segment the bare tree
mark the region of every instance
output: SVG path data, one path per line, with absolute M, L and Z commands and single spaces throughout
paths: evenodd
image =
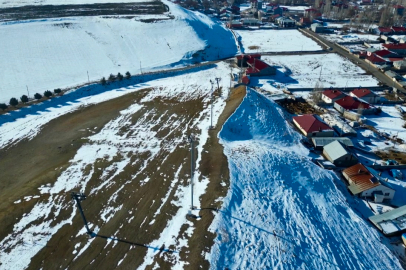
M 319 81 L 317 81 L 312 92 L 309 94 L 309 98 L 316 104 L 320 104 L 322 101 L 323 84 Z

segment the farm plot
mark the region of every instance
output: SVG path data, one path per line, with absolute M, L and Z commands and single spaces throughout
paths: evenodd
M 365 75 L 365 71 L 360 68 L 349 61 L 335 54 L 316 54 L 314 55 L 277 56 L 263 56 L 264 61 L 272 65 L 277 67 L 277 75 L 258 79 L 252 77 L 252 84 L 265 87 L 270 86 L 280 85 L 291 88 L 313 88 L 317 82 L 325 88 L 333 87 L 360 86 L 364 87 L 371 86 L 377 86 L 378 81 L 369 75 Z
M 234 30 L 240 37 L 243 47 L 241 50 L 244 53 L 271 52 L 279 52 L 302 51 L 310 51 L 321 50 L 321 47 L 315 42 L 309 38 L 302 35 L 299 31 L 295 30 Z

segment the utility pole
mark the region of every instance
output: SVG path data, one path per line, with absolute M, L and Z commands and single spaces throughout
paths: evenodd
M 140 62 L 140 72 L 142 75 L 142 70 L 141 61 Z
M 211 94 L 210 98 L 211 106 L 211 113 L 210 117 L 211 121 L 210 129 L 213 129 L 213 116 L 212 118 L 213 114 L 213 86 L 214 82 L 211 80 L 210 79 L 211 87 Z
M 323 66 L 322 65 L 321 68 L 319 76 L 319 82 L 321 79 L 322 70 Z
M 88 83 L 90 84 L 89 74 L 87 70 Z
M 219 81 L 221 81 L 221 78 L 217 77 L 215 79 L 217 83 L 218 88 L 217 89 L 219 92 Z
M 28 98 L 30 98 L 28 87 L 28 85 L 26 85 L 27 90 Z
M 193 135 L 190 135 L 188 138 L 189 143 L 190 141 L 191 157 L 191 206 L 190 210 L 194 210 L 193 201 L 193 185 L 194 171 L 194 167 L 193 165 L 194 161 L 193 157 L 194 143 L 194 139 Z M 191 212 L 190 213 L 191 215 Z

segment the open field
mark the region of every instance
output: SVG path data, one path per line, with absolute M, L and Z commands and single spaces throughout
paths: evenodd
M 169 2 L 165 2 L 170 8 L 174 19 L 150 23 L 144 23 L 140 21 L 143 17 L 130 19 L 122 18 L 82 17 L 37 20 L 31 21 L 7 23 L 0 24 L 0 35 L 3 39 L 0 43 L 0 69 L 4 71 L 0 73 L 0 102 L 8 102 L 12 96 L 18 98 L 23 94 L 27 94 L 27 86 L 31 97 L 37 92 L 42 94 L 46 90 L 69 87 L 92 81 L 100 80 L 103 76 L 108 77 L 111 73 L 115 75 L 120 71 L 123 75 L 127 70 L 132 74 L 144 73 L 152 70 L 183 66 L 202 61 L 214 60 L 235 54 L 237 50 L 234 38 L 231 32 L 213 21 L 204 15 L 181 9 L 176 5 Z
M 318 44 L 309 38 L 302 35 L 299 31 L 294 29 L 288 30 L 234 30 L 234 32 L 240 36 L 240 40 L 243 46 L 240 50 L 244 53 L 275 52 L 302 51 L 313 51 L 322 49 Z
M 310 55 L 274 56 L 263 56 L 262 59 L 270 65 L 276 66 L 277 70 L 276 76 L 263 77 L 258 79 L 253 77 L 251 79 L 254 85 L 260 86 L 266 90 L 274 91 L 278 85 L 283 87 L 296 88 L 313 88 L 317 82 L 325 88 L 338 87 L 377 86 L 377 81 L 374 77 L 365 74 L 365 71 L 349 61 L 335 54 L 308 54 Z
M 216 133 L 244 96 L 244 92 L 238 90 L 232 95 L 227 109 L 224 99 L 227 94 L 227 76 L 221 81 L 222 96 L 216 95 L 214 106 L 214 123 L 218 125 L 215 130 L 208 131 L 210 106 L 208 107 L 210 83 L 198 78 L 209 78 L 223 74 L 228 76 L 229 68 L 222 64 L 217 67 L 160 80 L 134 87 L 121 88 L 121 97 L 101 104 L 84 107 L 77 111 L 52 120 L 45 120 L 46 126 L 33 138 L 2 150 L 3 160 L 0 164 L 6 182 L 2 182 L 1 197 L 6 198 L 0 206 L 0 218 L 5 230 L 1 231 L 0 249 L 8 252 L 2 253 L 1 267 L 7 269 L 29 267 L 34 269 L 61 266 L 81 269 L 90 264 L 94 267 L 106 267 L 152 265 L 164 267 L 175 264 L 181 267 L 186 261 L 197 267 L 207 263 L 201 253 L 209 251 L 214 235 L 206 231 L 211 222 L 210 215 L 203 213 L 201 222 L 187 221 L 186 215 L 190 206 L 190 189 L 188 182 L 190 175 L 190 154 L 186 136 L 193 132 L 198 140 L 196 147 L 195 204 L 197 208 L 222 206 L 217 198 L 226 195 L 228 179 L 227 162 L 218 143 Z M 158 248 L 162 247 L 176 249 L 175 253 L 162 254 L 155 249 L 133 248 L 129 245 L 98 239 L 87 239 L 78 211 L 68 196 L 72 190 L 84 192 L 89 196 L 83 205 L 92 230 L 101 234 L 114 236 Z M 14 173 L 19 164 L 26 164 L 19 174 Z M 195 243 L 191 251 L 187 244 L 189 240 Z M 207 150 L 217 155 L 206 155 Z M 17 264 L 15 257 L 21 258 Z M 55 114 L 51 111 L 43 113 Z

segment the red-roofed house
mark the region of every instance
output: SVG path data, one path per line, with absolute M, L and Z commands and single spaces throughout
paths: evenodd
M 397 14 L 397 15 L 402 16 L 403 16 L 405 7 L 401 5 L 394 5 L 393 7 L 395 11 Z
M 363 114 L 370 114 L 374 113 L 374 111 L 370 106 L 368 103 L 362 102 L 356 99 L 351 96 L 347 96 L 343 98 L 338 100 L 334 103 L 334 108 L 341 113 L 342 113 L 346 112 L 344 111 L 357 110 L 358 113 Z
M 240 67 L 246 67 L 248 66 L 247 61 L 254 58 L 256 59 L 260 59 L 261 57 L 261 55 L 259 54 L 253 54 L 247 55 L 243 54 L 241 55 L 237 55 L 236 57 L 237 65 Z
M 330 89 L 322 92 L 322 99 L 325 103 L 330 104 L 334 103 L 337 100 L 342 98 L 346 96 L 347 95 L 338 90 Z
M 249 85 L 250 81 L 249 77 L 247 76 L 243 76 L 242 79 L 241 78 L 243 84 L 248 85 Z
M 406 54 L 406 43 L 401 43 L 399 44 L 382 44 L 382 47 L 384 47 L 384 49 L 395 52 L 402 55 Z
M 387 50 L 378 50 L 374 52 L 368 52 L 367 55 L 370 56 L 374 54 L 382 58 L 396 57 L 400 57 L 399 56 L 397 53 Z
M 370 56 L 366 57 L 366 60 L 374 64 L 382 65 L 388 62 L 388 61 L 374 54 L 373 54 Z
M 333 137 L 334 135 L 334 130 L 330 127 L 317 116 L 310 114 L 306 114 L 308 115 L 304 115 L 293 117 L 293 122 L 304 135 L 309 138 L 314 137 Z
M 246 75 L 255 76 L 262 76 L 275 75 L 276 73 L 276 68 L 271 66 L 264 62 L 259 59 L 255 58 L 251 58 L 247 60 L 247 63 L 250 67 L 246 69 Z
M 393 29 L 394 34 L 399 35 L 406 34 L 406 28 L 404 27 L 402 27 L 392 26 L 392 31 Z
M 350 96 L 358 98 L 363 100 L 369 103 L 376 103 L 380 101 L 380 96 L 377 95 L 373 92 L 368 89 L 364 88 L 363 89 L 359 88 L 360 89 L 356 89 L 351 92 L 350 91 Z
M 390 27 L 377 27 L 379 28 L 375 28 L 376 33 L 379 35 L 391 35 L 393 31 L 392 30 Z

